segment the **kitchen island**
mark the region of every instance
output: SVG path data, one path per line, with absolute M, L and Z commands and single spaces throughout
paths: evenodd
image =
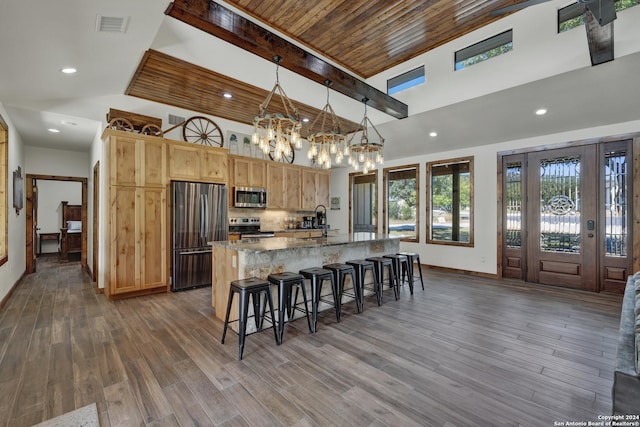
M 288 238 L 282 237 L 245 239 L 234 241 L 222 241 L 210 242 L 213 248 L 212 289 L 212 304 L 219 319 L 224 320 L 226 305 L 231 281 L 255 276 L 266 280 L 268 274 L 289 271 L 297 273 L 301 269 L 316 267 L 321 267 L 326 264 L 342 262 L 387 254 L 398 253 L 400 237 L 374 233 L 357 233 L 355 234 L 343 234 L 321 238 Z M 237 308 L 232 308 L 232 318 L 237 318 Z

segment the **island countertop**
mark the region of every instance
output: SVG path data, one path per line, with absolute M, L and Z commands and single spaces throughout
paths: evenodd
M 374 233 L 356 233 L 316 238 L 271 237 L 267 238 L 251 238 L 232 241 L 216 241 L 208 243 L 212 246 L 213 265 L 212 274 L 212 304 L 216 311 L 216 316 L 223 320 L 231 281 L 253 277 L 266 279 L 269 274 L 288 271 L 297 273 L 299 270 L 370 257 L 398 253 L 400 237 Z M 233 308 L 232 313 L 237 313 L 237 309 Z
M 400 236 L 390 236 L 386 234 L 376 233 L 359 233 L 357 234 L 342 234 L 334 236 L 324 237 L 295 238 L 291 237 L 248 238 L 230 241 L 218 241 L 208 242 L 214 247 L 220 247 L 238 251 L 256 251 L 260 252 L 265 251 L 281 250 L 297 248 L 317 248 L 335 246 L 349 245 L 361 243 L 383 242 L 392 239 L 400 239 Z

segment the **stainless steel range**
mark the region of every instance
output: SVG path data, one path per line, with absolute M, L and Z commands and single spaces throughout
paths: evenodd
M 261 231 L 261 227 L 260 218 L 256 217 L 241 217 L 239 218 L 229 218 L 229 233 L 240 233 L 240 238 L 265 237 L 274 237 L 275 235 L 273 231 Z

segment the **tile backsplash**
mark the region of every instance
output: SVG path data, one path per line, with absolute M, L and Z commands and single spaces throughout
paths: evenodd
M 294 218 L 297 223 L 297 227 L 299 227 L 303 216 L 314 215 L 313 211 L 264 210 L 260 209 L 245 209 L 231 208 L 229 211 L 229 217 L 258 217 L 261 221 L 261 229 L 264 231 L 279 231 L 287 229 L 288 218 Z

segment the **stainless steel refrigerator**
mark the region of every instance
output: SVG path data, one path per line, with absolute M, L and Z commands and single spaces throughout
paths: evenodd
M 212 248 L 207 242 L 221 240 L 228 240 L 228 194 L 226 186 L 220 184 L 172 181 L 171 186 L 172 208 L 172 251 L 171 290 L 176 291 L 211 285 L 212 281 Z

